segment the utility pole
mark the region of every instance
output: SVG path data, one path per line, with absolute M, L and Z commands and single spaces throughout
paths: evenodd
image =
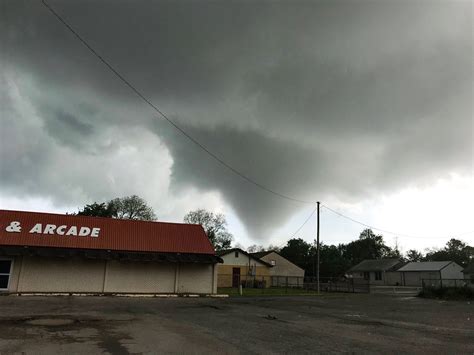
M 318 200 L 317 205 L 317 289 L 318 295 L 320 292 L 320 203 Z

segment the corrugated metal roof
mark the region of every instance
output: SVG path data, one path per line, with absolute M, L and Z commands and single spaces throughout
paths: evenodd
M 69 248 L 95 249 L 148 252 L 191 253 L 209 254 L 216 255 L 214 250 L 201 225 L 170 223 L 143 221 L 123 220 L 108 218 L 80 216 L 18 211 L 0 210 L 0 245 L 10 245 Z M 89 236 L 59 235 L 54 232 L 47 234 L 30 232 L 37 224 L 41 224 L 42 232 L 47 224 L 58 226 L 67 226 L 59 231 L 65 235 L 71 226 L 76 226 L 79 231 L 82 226 L 91 229 L 99 227 L 98 237 Z M 21 232 L 8 232 L 7 230 L 15 230 L 11 224 L 13 222 L 19 222 Z
M 414 271 L 438 271 L 442 269 L 452 262 L 450 261 L 433 261 L 431 262 L 410 262 L 406 265 L 397 270 L 403 272 Z
M 403 263 L 398 259 L 367 259 L 352 267 L 348 272 L 360 272 L 381 271 L 387 271 L 396 266 Z

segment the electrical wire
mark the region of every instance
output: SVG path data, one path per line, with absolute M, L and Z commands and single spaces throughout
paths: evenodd
M 453 238 L 467 234 L 474 233 L 474 231 L 458 234 L 451 237 L 446 236 L 442 237 L 433 237 L 421 236 L 409 235 L 388 230 L 376 227 L 357 220 L 344 214 L 337 211 L 321 203 L 321 206 L 332 212 L 337 215 L 358 224 L 370 229 L 389 234 L 394 235 L 399 237 L 419 239 L 442 239 Z
M 293 239 L 297 234 L 306 224 L 311 218 L 317 210 L 317 206 L 310 214 L 306 219 L 299 227 L 289 238 L 289 240 Z M 282 248 L 286 243 L 287 245 L 287 241 L 284 242 L 276 246 L 279 248 Z
M 295 202 L 307 204 L 311 204 L 315 202 L 300 199 L 286 195 L 265 186 L 249 177 L 235 168 L 211 151 L 170 118 L 155 105 L 140 91 L 116 69 L 102 56 L 77 32 L 73 29 L 70 24 L 44 0 L 42 0 L 43 5 L 97 58 L 118 78 L 136 94 L 141 99 L 156 112 L 177 130 L 207 154 L 220 164 L 249 183 L 265 191 L 281 198 Z

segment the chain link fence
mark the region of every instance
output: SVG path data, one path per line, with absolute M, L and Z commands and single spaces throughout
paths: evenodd
M 251 294 L 306 294 L 317 293 L 318 289 L 317 279 L 314 277 L 256 275 L 222 274 L 218 274 L 217 284 L 219 292 L 232 294 L 240 292 L 240 288 L 242 288 L 242 293 Z M 343 278 L 320 278 L 320 292 L 339 292 L 366 293 L 370 292 L 370 287 L 369 283 L 362 280 L 358 280 Z

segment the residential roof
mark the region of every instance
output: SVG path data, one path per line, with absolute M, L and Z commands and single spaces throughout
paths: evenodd
M 218 251 L 217 250 L 217 255 L 221 257 L 223 256 L 234 252 L 237 251 L 244 254 L 253 259 L 267 266 L 272 267 L 274 266 L 255 256 L 251 253 L 249 253 L 239 248 L 231 248 L 233 249 L 229 249 Z
M 214 249 L 201 225 L 129 220 L 95 217 L 6 210 L 0 210 L 0 246 L 21 246 L 67 248 L 140 252 L 182 253 L 215 255 Z M 76 227 L 76 235 L 83 226 L 85 231 L 95 229 L 96 238 L 92 232 L 85 236 L 71 235 L 66 235 L 72 225 Z M 62 226 L 58 234 L 55 230 L 43 233 L 47 224 L 58 228 Z M 14 232 L 19 228 L 11 228 L 15 226 L 20 227 L 20 231 Z M 35 233 L 39 228 L 42 232 Z
M 473 263 L 469 265 L 463 270 L 463 273 L 474 273 L 474 263 Z
M 265 251 L 250 253 L 250 254 L 259 259 L 273 252 L 276 252 L 272 250 L 269 251 Z
M 403 264 L 399 259 L 366 259 L 351 268 L 348 272 L 358 272 L 379 271 L 393 271 Z
M 417 271 L 439 271 L 451 263 L 453 262 L 451 261 L 433 261 L 429 262 L 410 262 L 404 266 L 397 270 L 402 272 Z

